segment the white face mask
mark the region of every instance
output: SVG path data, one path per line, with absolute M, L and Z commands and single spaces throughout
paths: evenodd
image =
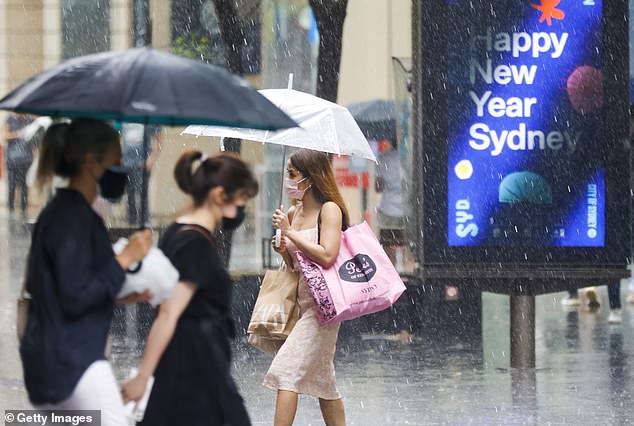
M 311 185 L 304 189 L 299 189 L 298 186 L 299 183 L 307 179 L 308 178 L 304 178 L 298 181 L 295 181 L 289 178 L 285 178 L 284 183 L 284 188 L 287 194 L 293 199 L 302 200 L 305 193 L 312 185 Z

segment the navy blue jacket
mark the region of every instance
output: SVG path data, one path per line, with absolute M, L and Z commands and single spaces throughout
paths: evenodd
M 103 222 L 79 192 L 69 189 L 61 189 L 42 211 L 34 228 L 27 270 L 27 291 L 32 295 L 26 329 L 20 347 L 25 383 L 30 399 L 35 404 L 60 402 L 70 396 L 83 373 L 93 362 L 104 358 L 104 351 L 113 313 L 115 299 L 125 279 L 124 272 L 116 260 Z

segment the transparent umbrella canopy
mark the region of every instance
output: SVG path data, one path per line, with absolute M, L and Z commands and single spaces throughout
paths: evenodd
M 280 145 L 284 146 L 283 168 L 285 165 L 286 147 L 294 147 L 341 155 L 349 155 L 376 161 L 374 154 L 366 138 L 347 108 L 312 95 L 291 89 L 292 85 L 292 75 L 287 89 L 267 89 L 258 91 L 298 123 L 299 127 L 276 131 L 263 131 L 213 126 L 190 125 L 182 133 L 198 136 L 211 136 L 225 138 L 229 137 Z M 276 245 L 279 245 L 279 232 L 276 232 Z M 278 205 L 282 204 L 282 192 L 280 189 L 280 199 Z
M 190 125 L 182 133 L 198 136 L 210 136 L 235 138 L 293 147 L 308 149 L 340 155 L 349 155 L 368 159 L 377 162 L 373 152 L 366 138 L 347 108 L 306 93 L 290 89 L 267 89 L 258 91 L 298 123 L 299 127 L 276 131 L 263 131 L 215 126 Z

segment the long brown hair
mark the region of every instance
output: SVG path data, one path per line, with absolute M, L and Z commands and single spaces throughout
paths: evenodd
M 345 226 L 350 224 L 350 220 L 348 211 L 342 196 L 337 185 L 331 165 L 328 157 L 325 153 L 317 151 L 302 149 L 291 155 L 290 160 L 291 165 L 295 168 L 306 178 L 310 178 L 312 185 L 311 189 L 314 193 L 315 198 L 322 204 L 328 201 L 332 201 L 338 205 L 342 212 Z

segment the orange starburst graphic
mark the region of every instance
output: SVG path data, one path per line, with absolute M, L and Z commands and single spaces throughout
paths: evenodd
M 560 3 L 561 0 L 541 0 L 541 5 L 533 4 L 529 5 L 533 8 L 543 12 L 539 20 L 540 23 L 546 20 L 549 27 L 552 23 L 552 19 L 563 20 L 566 14 L 561 10 L 555 7 Z

